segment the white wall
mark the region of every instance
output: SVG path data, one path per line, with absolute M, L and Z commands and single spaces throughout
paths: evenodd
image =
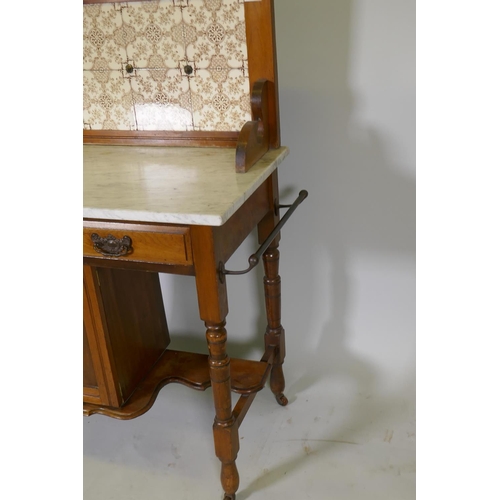
M 288 223 L 282 234 L 283 324 L 287 332 L 286 393 L 291 399 L 314 384 L 324 384 L 325 392 L 342 406 L 337 436 L 356 433 L 368 442 L 385 429 L 392 429 L 394 441 L 414 440 L 415 381 L 415 0 L 275 0 L 282 132 L 282 143 L 292 149 L 289 157 L 279 169 L 282 202 L 292 201 L 302 187 L 311 194 Z M 260 306 L 262 271 L 243 277 L 228 277 L 229 303 L 228 331 L 231 355 L 259 357 L 265 325 Z M 189 347 L 205 352 L 204 330 L 196 308 L 194 279 L 164 275 L 163 286 L 170 327 L 175 337 L 172 347 Z M 230 260 L 228 268 L 243 268 L 257 244 L 253 234 Z

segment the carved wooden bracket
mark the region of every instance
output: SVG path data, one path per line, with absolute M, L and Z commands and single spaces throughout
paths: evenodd
M 255 82 L 251 94 L 251 108 L 253 120 L 246 123 L 242 128 L 239 135 L 236 151 L 236 172 L 241 173 L 245 173 L 269 150 L 270 142 L 268 101 L 270 82 L 265 79 L 260 79 Z

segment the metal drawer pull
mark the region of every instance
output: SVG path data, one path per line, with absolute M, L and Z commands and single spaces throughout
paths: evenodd
M 112 235 L 109 235 L 105 237 L 100 237 L 97 233 L 91 234 L 91 239 L 94 244 L 93 249 L 104 256 L 113 257 L 120 257 L 132 252 L 132 239 L 128 236 L 124 236 L 120 239 Z
M 255 253 L 250 256 L 248 260 L 249 266 L 247 269 L 240 271 L 234 271 L 226 270 L 224 265 L 221 261 L 219 264 L 219 279 L 223 284 L 225 275 L 242 275 L 247 273 L 253 269 L 258 264 L 260 259 L 264 253 L 278 234 L 289 218 L 296 209 L 308 195 L 307 190 L 301 190 L 293 205 L 280 205 L 276 206 L 276 209 L 281 208 L 289 208 L 285 214 L 280 220 L 271 233 Z

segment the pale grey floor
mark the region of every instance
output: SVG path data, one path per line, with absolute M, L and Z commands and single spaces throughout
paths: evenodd
M 401 397 L 395 393 L 378 398 L 364 392 L 349 393 L 346 389 L 353 381 L 341 377 L 337 380 L 331 374 L 325 373 L 309 376 L 302 370 L 297 370 L 297 376 L 288 373 L 290 405 L 285 408 L 279 407 L 267 389 L 258 395 L 240 430 L 241 447 L 237 463 L 240 471 L 240 489 L 236 500 L 290 499 L 383 500 L 410 500 L 415 498 L 415 438 L 414 409 L 407 402 L 408 393 Z M 131 421 L 123 422 L 100 416 L 84 418 L 84 500 L 194 500 L 213 500 L 223 498 L 219 480 L 219 461 L 214 457 L 211 428 L 213 417 L 211 390 L 200 393 L 174 384 L 163 389 L 154 407 L 146 415 Z

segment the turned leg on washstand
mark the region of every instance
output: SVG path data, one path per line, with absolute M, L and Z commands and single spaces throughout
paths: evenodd
M 215 409 L 215 417 L 213 428 L 215 452 L 221 463 L 221 481 L 225 494 L 224 500 L 235 500 L 237 490 L 239 486 L 239 474 L 235 463 L 239 449 L 238 425 L 232 411 L 230 365 L 230 359 L 226 352 L 227 333 L 225 327 L 225 320 L 228 313 L 228 305 L 226 284 L 219 280 L 218 264 L 222 259 L 215 241 L 212 228 L 204 226 L 195 226 L 191 230 L 193 252 L 196 270 L 196 282 L 200 315 L 206 326 L 206 337 L 209 354 L 208 359 L 211 384 Z
M 273 243 L 263 254 L 263 260 L 265 273 L 264 280 L 265 297 L 267 317 L 268 323 L 265 336 L 265 343 L 266 347 L 273 346 L 277 347 L 277 351 L 271 372 L 270 379 L 271 390 L 275 396 L 278 403 L 283 406 L 287 405 L 288 401 L 284 394 L 285 382 L 282 365 L 285 357 L 285 332 L 281 324 L 281 279 L 279 275 L 279 262 L 280 254 L 277 243 Z
M 224 500 L 235 500 L 235 494 L 239 486 L 239 475 L 235 462 L 239 448 L 238 427 L 232 412 L 230 384 L 230 360 L 226 353 L 226 342 L 227 336 L 224 322 L 219 324 L 206 323 L 207 330 L 206 335 L 209 351 L 209 366 L 216 414 L 213 429 L 216 454 L 222 463 L 221 468 L 221 481 L 225 494 Z

